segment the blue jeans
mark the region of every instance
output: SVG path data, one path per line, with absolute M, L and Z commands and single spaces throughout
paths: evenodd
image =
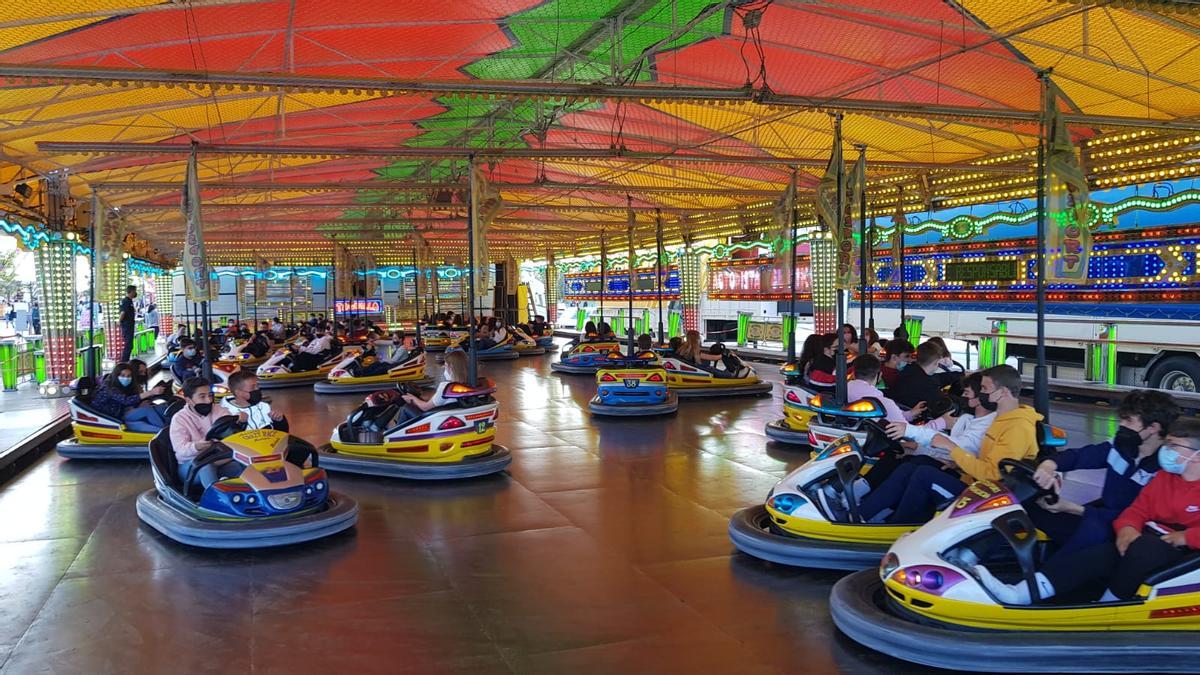
M 240 463 L 230 460 L 219 463 L 210 463 L 199 469 L 197 478 L 202 487 L 206 489 L 221 478 L 234 478 L 240 476 L 243 468 Z M 192 466 L 193 461 L 179 462 L 178 473 L 181 482 L 186 481 Z
M 141 406 L 125 411 L 123 422 L 128 430 L 140 433 L 156 433 L 165 426 L 165 421 L 157 406 Z
M 863 518 L 869 520 L 886 508 L 894 508 L 893 512 L 886 520 L 890 523 L 905 524 L 926 522 L 934 513 L 939 505 L 946 503 L 962 492 L 968 486 L 956 477 L 930 465 L 907 462 L 901 464 L 884 483 L 870 493 L 863 499 L 860 509 Z

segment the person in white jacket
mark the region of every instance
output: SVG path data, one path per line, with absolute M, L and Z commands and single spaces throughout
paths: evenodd
M 996 416 L 994 404 L 979 396 L 981 374 L 977 372 L 965 377 L 963 385 L 963 395 L 971 409 L 971 413 L 959 416 L 947 434 L 956 445 L 972 454 L 977 455 L 987 431 Z M 949 451 L 931 446 L 934 436 L 940 432 L 920 426 L 902 423 L 893 423 L 888 425 L 888 436 L 896 440 L 906 438 L 916 442 L 917 447 L 913 454 L 917 456 L 929 457 L 942 465 L 950 465 Z
M 906 449 L 906 454 L 899 457 L 888 453 L 881 457 L 864 477 L 871 489 L 876 488 L 903 463 L 916 462 L 940 468 L 952 468 L 948 451 L 932 446 L 932 440 L 938 435 L 946 435 L 957 445 L 972 454 L 978 454 L 985 435 L 996 415 L 994 405 L 978 396 L 982 377 L 981 373 L 974 373 L 963 379 L 963 395 L 971 409 L 970 413 L 963 414 L 953 421 L 948 432 L 944 430 L 946 426 L 920 425 L 888 419 L 887 433 L 890 438 L 902 442 Z

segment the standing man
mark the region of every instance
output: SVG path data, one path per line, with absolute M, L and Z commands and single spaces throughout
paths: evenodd
M 136 286 L 128 285 L 126 289 L 126 295 L 119 305 L 119 326 L 123 340 L 123 344 L 120 362 L 128 362 L 131 356 L 135 325 L 136 312 L 133 301 L 137 296 Z
M 30 315 L 32 330 L 34 335 L 41 335 L 41 324 L 40 309 L 38 301 L 33 301 L 31 306 Z

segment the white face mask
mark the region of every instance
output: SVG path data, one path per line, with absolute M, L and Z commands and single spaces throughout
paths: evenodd
M 449 368 L 443 368 L 443 379 L 447 381 L 453 381 L 452 374 Z

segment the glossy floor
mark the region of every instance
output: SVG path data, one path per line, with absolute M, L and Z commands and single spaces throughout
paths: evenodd
M 450 484 L 419 484 L 337 475 L 333 486 L 358 500 L 362 516 L 355 530 L 314 544 L 264 552 L 210 552 L 178 546 L 137 523 L 133 498 L 151 484 L 146 463 L 64 461 L 50 454 L 0 491 L 0 663 L 10 673 L 256 672 L 279 673 L 507 672 L 604 673 L 906 672 L 912 667 L 859 647 L 836 632 L 829 618 L 827 594 L 838 573 L 781 568 L 732 553 L 725 530 L 730 513 L 762 499 L 775 481 L 806 458 L 802 453 L 766 444 L 762 425 L 780 414 L 776 397 L 682 402 L 676 416 L 649 420 L 593 420 L 582 408 L 595 389 L 592 377 L 550 375 L 550 357 L 531 357 L 484 368 L 500 384 L 500 440 L 513 450 L 512 474 Z M 304 389 L 269 392 L 301 436 L 320 442 L 361 397 L 317 397 Z M 1107 434 L 1107 424 L 1082 407 L 1055 417 L 1077 439 Z

